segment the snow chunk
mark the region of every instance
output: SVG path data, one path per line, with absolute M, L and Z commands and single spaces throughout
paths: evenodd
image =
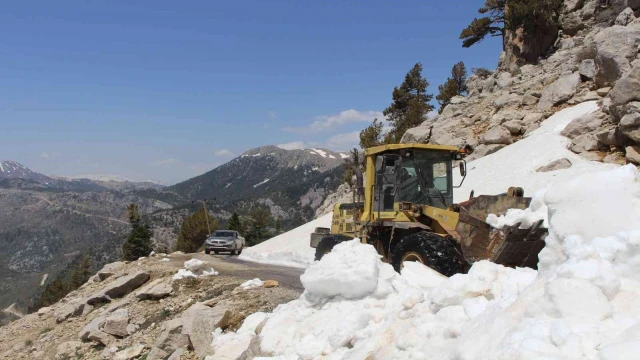
M 315 263 L 300 277 L 301 281 L 307 292 L 321 298 L 327 298 L 338 296 L 348 299 L 361 298 L 371 294 L 376 290 L 378 277 L 379 255 L 373 246 L 362 244 L 358 238 L 350 241 L 340 243 L 334 247 L 332 251 L 324 256 L 321 261 Z
M 173 275 L 173 280 L 188 278 L 197 278 L 203 276 L 218 275 L 218 272 L 214 270 L 212 266 L 207 262 L 202 261 L 198 259 L 192 259 L 184 262 L 184 269 L 179 269 L 177 273 Z
M 542 189 L 535 193 L 533 197 L 529 208 L 523 210 L 519 209 L 508 209 L 505 215 L 499 216 L 499 217 L 494 214 L 489 214 L 486 220 L 487 223 L 495 228 L 501 229 L 505 226 L 512 226 L 518 223 L 521 223 L 520 228 L 527 229 L 533 227 L 531 226 L 541 220 L 544 221 L 543 226 L 548 227 L 547 213 L 548 209 L 546 205 L 544 205 L 543 198 L 547 189 Z
M 241 284 L 240 287 L 244 290 L 248 290 L 262 287 L 264 284 L 265 283 L 258 278 L 254 278 L 256 279 L 249 280 Z

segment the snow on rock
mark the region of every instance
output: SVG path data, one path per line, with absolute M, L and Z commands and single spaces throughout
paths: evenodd
M 249 280 L 241 284 L 240 287 L 244 290 L 248 290 L 262 287 L 264 284 L 264 282 L 258 278 L 254 278 L 256 279 Z
M 184 262 L 184 269 L 179 269 L 177 273 L 173 275 L 173 280 L 177 280 L 187 278 L 195 278 L 203 276 L 218 275 L 218 272 L 214 270 L 212 266 L 207 262 L 202 261 L 198 259 L 191 259 Z
M 456 360 L 489 359 L 635 359 L 640 349 L 640 228 L 640 174 L 634 166 L 629 165 L 602 172 L 589 172 L 553 185 L 543 194 L 538 194 L 529 212 L 534 213 L 546 207 L 550 232 L 540 258 L 539 270 L 505 267 L 485 261 L 475 262 L 468 273 L 445 278 L 417 263 L 405 267 L 400 275 L 377 257 L 373 247 L 354 241 L 344 243 L 308 269 L 301 278 L 306 290 L 300 299 L 281 305 L 271 313 L 248 323 L 246 328 L 255 328 L 255 324 L 267 319 L 259 335 L 261 351 L 276 358 L 309 359 L 445 359 Z M 227 340 L 239 341 L 249 335 L 240 331 L 225 334 Z
M 245 249 L 240 256 L 241 259 L 250 261 L 280 265 L 305 268 L 314 262 L 315 253 L 315 249 L 310 247 L 310 234 L 314 232 L 316 227 L 331 227 L 332 214 L 327 214 L 315 220 L 256 245 Z

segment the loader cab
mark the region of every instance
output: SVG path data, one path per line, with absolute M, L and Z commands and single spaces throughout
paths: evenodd
M 454 151 L 447 146 L 445 150 L 435 149 L 430 149 L 427 144 L 420 147 L 393 148 L 375 154 L 375 178 L 373 186 L 373 213 L 386 212 L 398 210 L 398 203 L 407 203 L 425 205 L 445 209 L 453 203 L 452 163 Z

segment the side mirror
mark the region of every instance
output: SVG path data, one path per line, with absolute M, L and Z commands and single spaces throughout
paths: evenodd
M 466 162 L 460 162 L 459 164 L 459 168 L 461 177 L 465 177 L 466 175 Z

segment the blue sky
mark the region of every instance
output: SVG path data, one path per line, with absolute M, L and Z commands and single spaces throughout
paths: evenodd
M 138 180 L 155 179 L 173 184 L 209 170 L 256 146 L 278 144 L 346 150 L 354 146 L 357 133 L 390 104 L 392 88 L 402 82 L 405 74 L 416 62 L 422 62 L 432 93 L 444 82 L 455 62 L 464 61 L 468 68 L 482 67 L 495 68 L 500 50 L 500 41 L 492 38 L 470 49 L 462 49 L 458 36 L 485 0 L 429 1 L 330 0 L 194 1 L 63 1 L 7 1 L 0 12 L 0 160 L 14 160 L 42 173 L 68 176 L 84 174 L 113 174 Z

